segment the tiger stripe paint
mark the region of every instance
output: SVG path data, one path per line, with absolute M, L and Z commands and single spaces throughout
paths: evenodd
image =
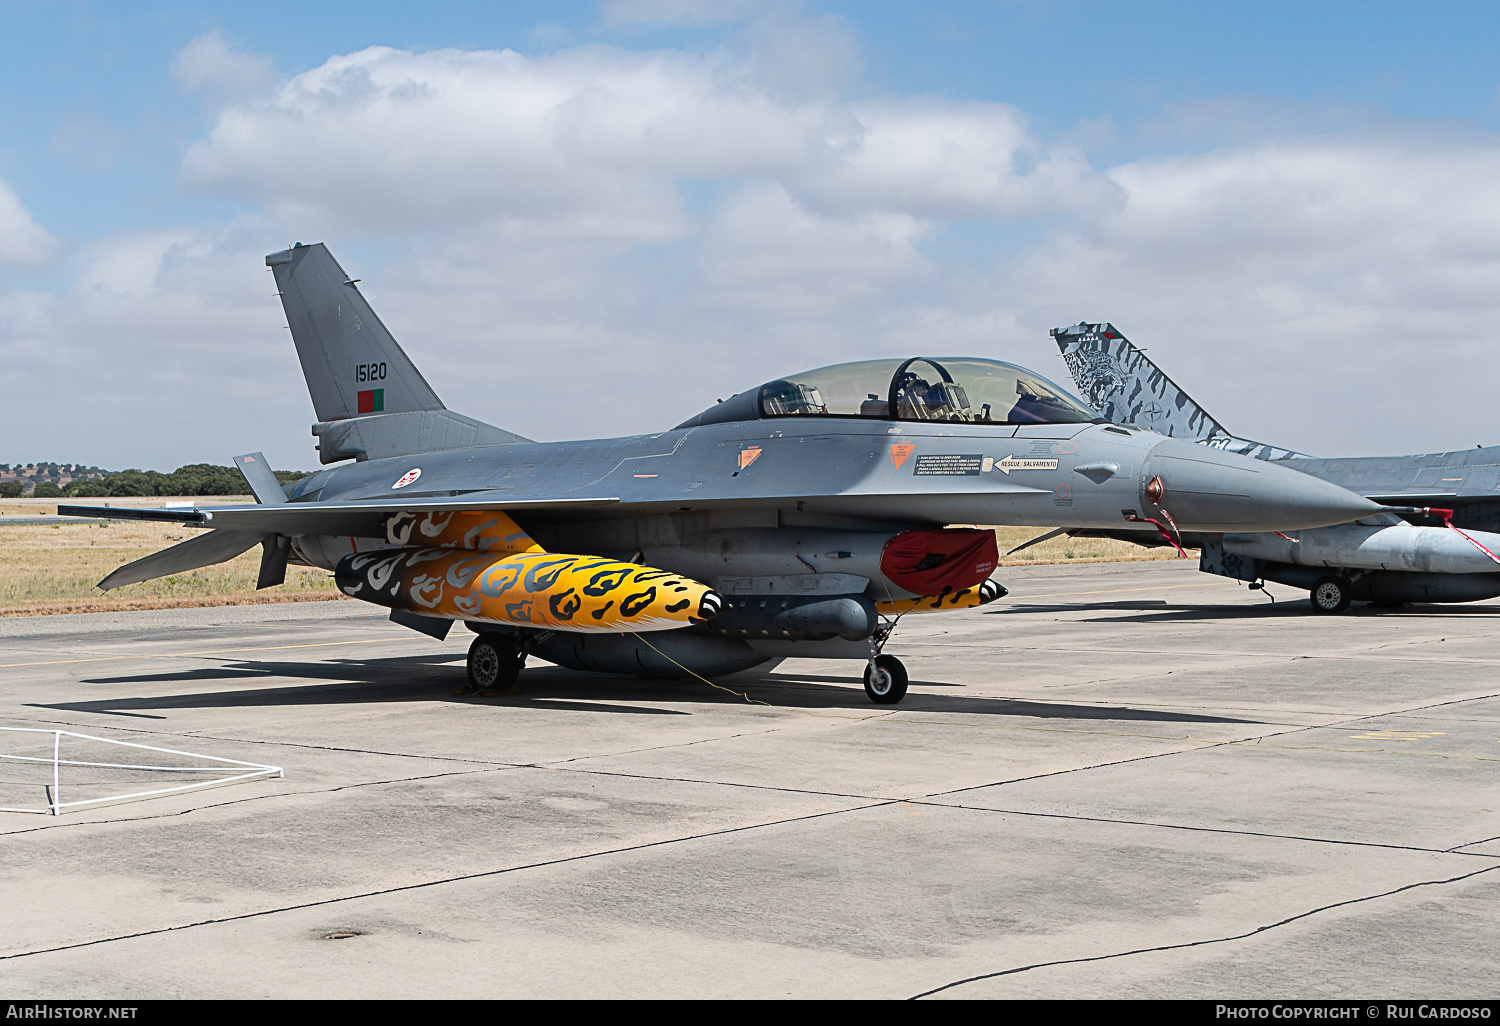
M 989 603 L 1007 594 L 1007 589 L 994 580 L 986 580 L 976 587 L 962 589 L 954 592 L 909 599 L 876 602 L 877 612 L 884 616 L 896 616 L 911 613 L 937 612 L 971 608 Z
M 708 586 L 672 572 L 599 557 L 538 552 L 498 553 L 461 549 L 425 547 L 352 554 L 339 561 L 335 576 L 341 590 L 353 597 L 422 615 L 581 633 L 631 632 L 669 630 L 702 623 L 722 610 L 722 598 Z
M 416 547 L 455 548 L 502 554 L 537 553 L 546 551 L 528 535 L 503 511 L 441 511 L 420 513 L 396 513 L 386 521 L 387 544 L 397 548 Z

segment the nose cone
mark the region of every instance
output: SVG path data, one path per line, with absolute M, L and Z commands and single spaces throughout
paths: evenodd
M 1181 440 L 1167 439 L 1153 447 L 1144 463 L 1139 499 L 1146 511 L 1166 510 L 1181 530 L 1252 532 L 1281 531 L 1345 523 L 1384 507 L 1343 488 L 1279 464 L 1225 452 Z M 1160 490 L 1153 486 L 1152 478 L 1160 478 Z

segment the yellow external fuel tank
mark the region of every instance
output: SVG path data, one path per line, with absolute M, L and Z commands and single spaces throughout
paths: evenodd
M 708 586 L 672 572 L 596 556 L 547 553 L 502 512 L 460 512 L 394 517 L 387 529 L 387 542 L 401 547 L 351 554 L 340 560 L 334 573 L 340 589 L 353 597 L 422 615 L 584 633 L 669 630 L 703 623 L 722 609 L 722 598 Z

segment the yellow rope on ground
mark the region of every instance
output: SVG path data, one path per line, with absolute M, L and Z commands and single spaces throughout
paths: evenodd
M 769 703 L 752 698 L 747 694 L 719 685 L 703 677 L 667 655 L 655 646 L 642 634 L 636 632 L 636 637 L 660 656 L 692 677 L 714 688 L 737 696 L 749 703 L 758 704 L 771 708 L 779 708 Z

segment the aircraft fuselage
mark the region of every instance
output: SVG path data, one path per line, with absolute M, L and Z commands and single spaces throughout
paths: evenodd
M 390 504 L 427 500 L 471 508 L 502 507 L 549 548 L 628 558 L 633 550 L 665 549 L 655 564 L 690 575 L 706 569 L 685 537 L 712 531 L 820 530 L 868 534 L 883 541 L 898 530 L 954 524 L 1052 524 L 1156 530 L 1128 516 L 1157 517 L 1164 507 L 1182 531 L 1273 530 L 1340 522 L 1374 507 L 1340 489 L 1273 465 L 1132 429 L 1102 424 L 1007 425 L 894 423 L 888 420 L 824 417 L 790 417 L 715 424 L 613 439 L 503 445 L 375 460 L 329 468 L 301 481 L 287 506 L 234 512 L 235 528 L 288 531 L 300 507 L 310 512 L 306 534 L 290 528 L 306 561 L 327 568 L 352 549 L 382 541 Z M 762 564 L 743 563 L 735 572 L 812 573 L 792 550 L 810 548 L 786 537 L 784 545 L 767 540 Z M 1159 477 L 1165 491 L 1153 502 L 1146 486 Z M 337 534 L 328 533 L 328 507 L 338 507 Z M 846 571 L 852 557 L 831 557 Z

